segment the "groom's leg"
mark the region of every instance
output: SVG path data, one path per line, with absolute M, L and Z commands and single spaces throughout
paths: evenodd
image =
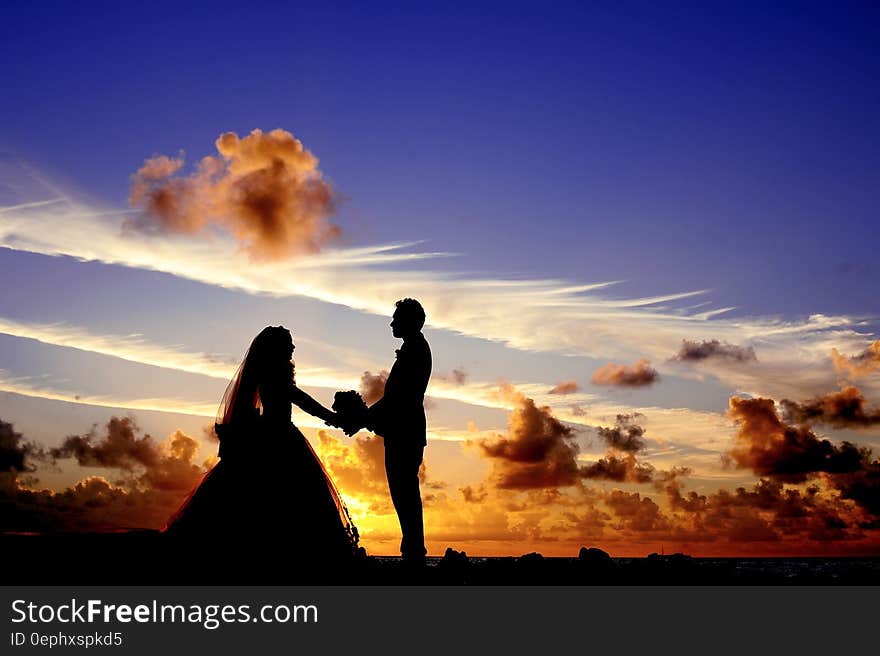
M 411 445 L 403 446 L 393 445 L 385 449 L 385 463 L 391 497 L 400 522 L 402 534 L 401 553 L 405 558 L 422 559 L 425 555 L 423 517 L 418 474 L 422 460 L 424 447 L 420 445 Z

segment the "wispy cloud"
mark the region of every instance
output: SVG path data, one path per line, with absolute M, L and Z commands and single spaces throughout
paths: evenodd
M 551 407 L 558 418 L 571 424 L 592 427 L 612 422 L 618 414 L 642 414 L 661 443 L 660 456 L 676 445 L 721 452 L 727 440 L 732 438 L 731 424 L 723 413 L 696 411 L 685 408 L 664 408 L 649 406 L 632 406 L 594 394 L 574 392 L 564 395 L 557 394 L 545 384 L 527 381 L 513 381 L 516 388 L 543 406 Z M 126 361 L 149 365 L 226 380 L 230 379 L 236 366 L 228 356 L 214 356 L 190 352 L 150 342 L 143 337 L 94 333 L 82 327 L 59 324 L 27 323 L 0 317 L 0 332 L 53 345 L 120 358 Z M 125 398 L 114 395 L 86 396 L 61 388 L 42 379 L 23 378 L 0 372 L 0 389 L 28 396 L 108 407 L 180 413 L 214 417 L 217 401 L 208 399 L 193 402 L 170 398 L 155 399 Z M 463 380 L 433 377 L 428 392 L 433 399 L 455 401 L 472 406 L 508 411 L 515 407 L 508 396 L 499 393 L 499 381 Z M 297 366 L 297 376 L 301 385 L 332 390 L 357 389 L 362 382 L 364 369 L 336 370 L 321 367 L 309 368 Z M 436 426 L 432 428 L 437 439 L 458 441 L 466 439 L 465 431 Z M 368 361 L 367 355 L 352 352 L 348 354 L 358 363 Z M 322 424 L 314 422 L 314 427 L 322 428 Z
M 507 280 L 500 278 L 476 278 L 440 270 L 400 268 L 410 260 L 431 260 L 443 254 L 412 251 L 412 242 L 330 250 L 289 261 L 253 262 L 243 255 L 234 239 L 218 236 L 209 242 L 173 235 L 142 236 L 123 233 L 121 216 L 64 199 L 49 204 L 17 203 L 0 209 L 0 247 L 48 255 L 59 255 L 169 273 L 177 276 L 248 293 L 306 297 L 386 316 L 397 299 L 406 296 L 420 297 L 433 327 L 505 343 L 508 347 L 529 351 L 545 351 L 627 361 L 643 356 L 661 364 L 658 369 L 689 377 L 712 375 L 740 391 L 795 397 L 819 393 L 836 379 L 829 355 L 833 347 L 850 353 L 866 349 L 871 340 L 858 317 L 814 315 L 793 321 L 779 318 L 722 318 L 710 309 L 695 313 L 674 303 L 707 293 L 699 290 L 634 299 L 610 298 L 608 292 L 614 282 L 577 285 L 561 280 Z M 681 347 L 683 340 L 716 340 L 760 349 L 762 360 L 747 367 L 721 359 L 703 364 L 699 370 L 666 360 Z
M 135 410 L 187 415 L 199 417 L 215 418 L 219 402 L 180 399 L 171 397 L 157 398 L 139 398 L 110 395 L 96 395 L 80 394 L 43 380 L 30 377 L 18 377 L 10 375 L 7 371 L 0 369 L 0 391 L 37 399 L 56 401 L 106 408 L 110 410 Z M 464 432 L 446 429 L 428 430 L 428 440 L 460 442 L 465 440 Z M 296 424 L 301 428 L 330 430 L 323 421 L 300 411 L 295 418 Z
M 155 344 L 138 335 L 97 334 L 82 327 L 61 323 L 50 324 L 35 322 L 22 322 L 0 317 L 0 333 L 39 342 L 118 358 L 127 361 L 230 381 L 238 365 L 237 359 L 227 354 L 213 354 L 188 352 L 175 347 Z M 297 376 L 311 386 L 337 388 L 356 386 L 358 378 L 355 374 L 349 375 L 322 367 L 298 367 Z
M 188 353 L 172 347 L 164 347 L 150 343 L 138 335 L 106 335 L 96 334 L 83 328 L 62 323 L 26 323 L 0 317 L 0 333 L 50 344 L 119 358 L 125 360 L 185 372 L 199 374 L 215 378 L 229 379 L 234 372 L 237 362 L 229 356 L 216 356 L 209 354 Z
M 61 389 L 45 382 L 28 377 L 15 377 L 0 369 L 0 391 L 12 393 L 36 398 L 110 408 L 152 411 L 208 417 L 215 417 L 218 403 L 208 403 L 170 398 L 127 398 L 108 395 L 84 395 L 68 390 Z

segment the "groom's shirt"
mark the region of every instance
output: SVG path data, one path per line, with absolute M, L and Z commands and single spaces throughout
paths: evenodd
M 370 428 L 386 440 L 386 444 L 404 441 L 426 445 L 426 417 L 424 409 L 424 396 L 432 369 L 432 358 L 430 348 L 422 332 L 405 339 L 401 348 L 397 350 L 397 358 L 387 378 L 383 397 L 369 408 Z

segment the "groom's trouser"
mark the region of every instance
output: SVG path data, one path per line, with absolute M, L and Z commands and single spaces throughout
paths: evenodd
M 423 457 L 424 446 L 419 444 L 400 444 L 393 441 L 390 445 L 386 439 L 385 450 L 385 464 L 390 493 L 401 526 L 402 538 L 400 550 L 403 557 L 421 559 L 426 555 L 421 498 L 419 486 L 419 470 Z

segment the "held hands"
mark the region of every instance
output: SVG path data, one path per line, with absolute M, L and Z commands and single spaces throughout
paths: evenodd
M 334 402 L 332 407 L 335 412 L 334 417 L 337 427 L 343 430 L 349 437 L 353 436 L 360 430 L 366 426 L 367 420 L 368 409 L 360 394 L 353 390 L 349 391 L 340 391 L 335 394 Z
M 341 427 L 344 432 L 347 436 L 352 437 L 364 427 L 356 424 L 348 424 Z
M 350 420 L 346 421 L 339 413 L 334 412 L 325 422 L 326 425 L 343 430 L 343 431 L 347 436 L 352 437 L 361 430 L 364 426 L 356 422 Z

